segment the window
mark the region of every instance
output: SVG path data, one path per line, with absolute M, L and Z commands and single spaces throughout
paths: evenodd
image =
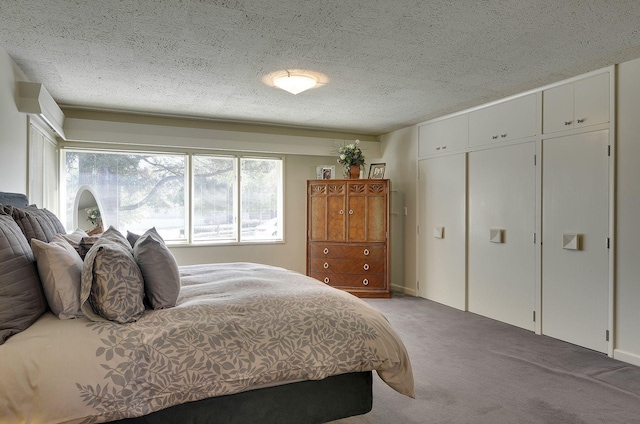
M 103 209 L 101 212 L 107 225 L 112 225 L 122 231 L 141 233 L 154 226 L 165 240 L 177 241 L 185 240 L 186 218 L 185 195 L 185 183 L 186 155 L 122 153 L 91 151 L 64 151 L 65 180 L 66 228 L 73 228 L 75 196 L 81 186 L 89 186 L 99 198 Z
M 227 155 L 151 153 L 63 149 L 64 178 L 62 190 L 66 213 L 67 228 L 74 228 L 75 193 L 83 186 L 89 186 L 100 199 L 104 221 L 122 231 L 141 233 L 154 226 L 166 241 L 202 243 L 283 241 L 283 160 L 279 158 L 242 157 Z

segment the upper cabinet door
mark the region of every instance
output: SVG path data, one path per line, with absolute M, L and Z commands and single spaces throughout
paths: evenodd
M 346 191 L 344 183 L 321 182 L 309 182 L 308 213 L 308 222 L 309 240 L 316 241 L 344 241 L 346 229 L 345 208 Z
M 419 128 L 419 133 L 418 156 L 422 157 L 440 153 L 445 153 L 449 151 L 468 148 L 468 114 L 461 115 L 424 125 Z
M 534 136 L 536 135 L 536 94 L 530 94 L 491 106 L 474 111 L 469 114 L 469 145 L 470 147 L 514 140 Z
M 576 128 L 606 123 L 610 122 L 610 82 L 609 73 L 597 75 L 575 83 L 575 88 L 574 92 L 575 98 L 575 126 Z
M 605 123 L 609 123 L 610 105 L 610 80 L 609 73 L 603 73 L 588 78 L 549 89 L 543 91 L 543 132 L 546 134 Z

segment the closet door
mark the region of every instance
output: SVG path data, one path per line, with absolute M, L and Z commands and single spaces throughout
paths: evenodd
M 534 330 L 533 313 L 535 306 L 535 245 L 533 239 L 535 228 L 536 193 L 535 177 L 535 142 L 520 144 L 469 153 L 469 195 L 468 309 L 472 312 L 530 330 Z
M 466 153 L 419 161 L 418 202 L 419 209 L 418 264 L 419 296 L 462 310 L 466 310 L 466 253 L 465 248 L 466 188 Z
M 608 321 L 608 252 L 607 245 L 609 214 L 609 160 L 607 152 L 609 137 L 608 130 L 594 132 L 564 137 L 543 141 L 543 222 L 542 277 L 542 332 L 547 335 L 602 352 L 607 352 L 606 332 Z

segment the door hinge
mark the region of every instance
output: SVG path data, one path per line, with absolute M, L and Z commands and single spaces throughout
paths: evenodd
M 419 290 L 420 288 L 420 283 L 418 279 L 416 282 L 416 289 Z
M 532 236 L 533 244 L 536 244 L 536 233 L 534 232 Z
M 609 330 L 606 330 L 605 339 L 608 343 L 610 337 L 609 332 Z
M 610 249 L 610 239 L 608 236 L 606 239 L 606 248 L 609 249 Z
M 418 236 L 420 233 L 420 226 L 418 225 L 416 226 L 417 232 Z
M 537 166 L 537 155 L 534 155 L 534 166 Z
M 607 147 L 607 156 L 611 156 L 611 147 L 609 144 Z
M 536 320 L 536 313 L 537 312 L 533 311 L 533 322 L 537 321 Z

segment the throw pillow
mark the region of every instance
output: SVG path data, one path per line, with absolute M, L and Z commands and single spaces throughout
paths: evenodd
M 24 208 L 11 208 L 11 214 L 14 219 L 22 231 L 29 243 L 35 238 L 44 242 L 50 242 L 55 234 L 64 233 L 64 226 L 60 232 L 56 227 L 49 218 L 52 213 L 43 209 L 38 209 L 35 205 L 31 205 Z M 5 212 L 8 206 L 4 206 Z
M 26 239 L 15 221 L 8 215 L 0 214 L 0 294 L 0 345 L 4 343 L 7 338 L 26 329 L 41 315 L 46 311 L 47 305 L 40 283 L 37 270 L 31 249 Z
M 107 239 L 111 241 L 115 242 L 121 245 L 125 248 L 131 253 L 133 253 L 132 247 L 128 240 L 116 229 L 111 225 L 105 232 L 100 235 L 100 238 Z
M 83 262 L 76 250 L 60 235 L 56 235 L 49 244 L 36 239 L 32 239 L 32 248 L 45 295 L 50 308 L 59 319 L 69 319 L 83 316 L 79 302 L 81 277 Z
M 159 309 L 172 307 L 176 305 L 177 299 L 180 293 L 180 279 L 178 265 L 174 257 L 159 234 L 154 227 L 145 232 L 135 243 L 134 248 L 134 256 L 144 277 L 145 293 L 150 304 L 153 309 Z
M 81 281 L 80 304 L 82 312 L 90 319 L 94 321 L 108 320 L 120 323 L 136 322 L 144 312 L 144 281 L 139 268 L 131 252 L 120 243 L 101 237 L 88 252 L 85 258 Z

